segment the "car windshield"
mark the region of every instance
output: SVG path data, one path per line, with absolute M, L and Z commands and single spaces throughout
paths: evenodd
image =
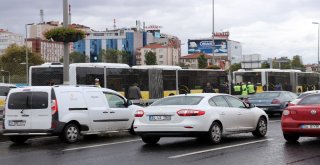
M 280 92 L 265 92 L 261 93 L 258 93 L 252 96 L 251 98 L 272 98 L 279 97 L 280 96 Z
M 173 96 L 175 97 L 170 96 L 159 100 L 150 105 L 151 106 L 155 106 L 172 105 L 196 105 L 200 103 L 200 101 L 204 98 L 201 96 Z
M 299 95 L 298 98 L 299 99 L 301 99 L 306 96 L 311 94 L 313 93 L 303 93 Z
M 320 94 L 310 94 L 306 96 L 299 102 L 298 103 L 297 105 L 311 105 L 320 104 Z

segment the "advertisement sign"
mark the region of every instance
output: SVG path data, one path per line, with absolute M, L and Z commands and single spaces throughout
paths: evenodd
M 212 44 L 212 40 L 206 39 L 202 39 L 204 40 L 188 40 L 188 54 L 198 53 L 202 52 L 200 53 L 212 54 L 212 48 L 213 50 Z M 215 44 L 214 53 L 215 56 L 227 56 L 228 53 L 227 40 L 215 40 Z

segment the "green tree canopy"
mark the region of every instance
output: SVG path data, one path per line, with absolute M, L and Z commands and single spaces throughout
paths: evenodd
M 146 65 L 157 65 L 157 61 L 156 54 L 154 52 L 150 51 L 148 51 L 145 55 L 145 61 Z
M 13 80 L 12 82 L 25 82 L 26 77 L 26 65 L 25 67 L 26 61 L 26 47 L 24 46 L 19 46 L 15 44 L 14 44 L 12 45 L 11 45 L 6 49 L 4 54 L 0 57 L 0 60 L 1 70 L 9 71 Z M 32 52 L 28 49 L 28 66 L 39 65 L 44 63 L 40 55 Z M 14 79 L 16 78 L 17 80 Z
M 84 63 L 88 61 L 89 61 L 88 57 L 85 57 L 87 56 L 83 54 L 78 52 L 73 52 L 69 54 L 69 59 L 70 63 Z M 63 63 L 63 58 L 61 58 L 60 61 L 61 62 Z
M 229 69 L 231 72 L 237 71 L 237 70 L 241 69 L 241 63 L 235 63 L 231 65 Z
M 128 63 L 129 57 L 129 56 L 128 52 L 124 51 L 121 51 L 113 49 L 105 49 L 107 50 L 102 50 L 101 53 L 101 57 L 102 57 L 101 61 L 103 62 L 114 63 Z
M 261 68 L 264 69 L 269 69 L 270 68 L 270 64 L 266 61 L 262 63 Z
M 206 59 L 204 54 L 200 54 L 202 55 L 198 56 L 197 61 L 198 59 L 198 67 L 199 69 L 203 69 L 207 67 L 207 59 Z
M 299 55 L 295 55 L 294 57 L 293 55 L 293 58 L 291 62 L 292 69 L 296 69 L 305 70 L 305 68 L 301 60 L 300 59 Z

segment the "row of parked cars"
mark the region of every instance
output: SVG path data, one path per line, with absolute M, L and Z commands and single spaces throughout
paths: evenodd
M 240 133 L 251 133 L 256 137 L 262 137 L 266 135 L 268 126 L 268 117 L 267 113 L 283 112 L 282 121 L 282 126 L 285 138 L 289 141 L 293 141 L 298 140 L 299 136 L 312 135 L 317 134 L 301 134 L 305 132 L 319 131 L 320 109 L 318 108 L 320 101 L 314 103 L 320 95 L 308 95 L 304 97 L 294 105 L 289 105 L 291 100 L 297 98 L 295 94 L 286 91 L 276 92 L 268 92 L 257 94 L 245 102 L 231 95 L 218 93 L 186 94 L 166 97 L 158 100 L 146 108 L 131 104 L 133 103 L 115 91 L 109 89 L 93 87 L 69 86 L 48 86 L 40 87 L 32 86 L 26 87 L 11 89 L 7 97 L 4 112 L 4 123 L 3 135 L 8 136 L 10 140 L 16 143 L 23 143 L 29 138 L 33 136 L 46 135 L 55 135 L 60 137 L 64 141 L 70 143 L 76 142 L 80 135 L 96 134 L 105 132 L 122 131 L 129 131 L 130 133 L 139 135 L 145 143 L 152 144 L 158 143 L 161 137 L 196 137 L 214 144 L 219 143 L 224 135 Z M 307 119 L 314 119 L 314 121 L 307 121 Z M 305 117 L 300 117 L 300 115 L 308 115 Z M 293 132 L 297 129 L 298 133 Z M 307 103 L 310 107 L 306 107 Z

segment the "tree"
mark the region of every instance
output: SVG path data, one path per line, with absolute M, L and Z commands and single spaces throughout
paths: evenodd
M 265 62 L 262 63 L 261 67 L 262 69 L 266 69 L 270 68 L 270 64 L 269 63 L 265 61 Z
M 83 54 L 78 52 L 73 52 L 69 54 L 69 59 L 70 63 L 84 63 L 90 60 Z M 63 63 L 63 58 L 62 59 L 61 57 L 60 62 Z
M 4 54 L 0 57 L 0 60 L 1 70 L 9 71 L 11 75 L 12 82 L 24 82 L 26 74 L 26 67 L 22 64 L 26 64 L 26 47 L 24 46 L 19 46 L 15 44 L 14 44 L 12 45 L 11 45 L 6 49 Z M 39 65 L 44 63 L 40 55 L 32 52 L 28 49 L 28 66 Z
M 241 63 L 234 63 L 236 64 L 232 64 L 229 69 L 231 72 L 237 71 L 237 70 L 241 69 Z
M 156 54 L 154 52 L 150 51 L 148 51 L 145 55 L 145 61 L 146 65 L 157 65 L 157 61 Z
M 295 55 L 294 57 L 293 55 L 293 58 L 291 62 L 292 69 L 296 69 L 305 70 L 305 68 L 300 59 L 299 55 Z
M 198 61 L 198 67 L 199 69 L 203 69 L 207 67 L 207 59 L 206 59 L 204 54 L 200 54 L 197 59 Z
M 115 63 L 128 63 L 129 59 L 129 56 L 128 52 L 124 51 L 121 51 L 113 49 L 105 49 L 107 50 L 102 50 L 101 53 L 102 60 L 101 60 L 102 62 Z

